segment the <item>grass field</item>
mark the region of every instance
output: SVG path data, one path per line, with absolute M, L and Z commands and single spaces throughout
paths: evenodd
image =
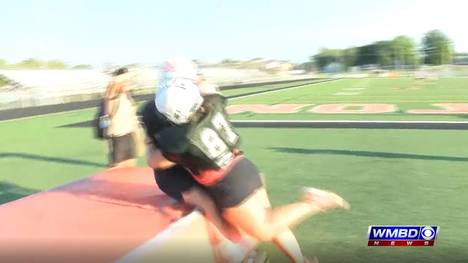
M 343 195 L 353 206 L 350 212 L 339 211 L 313 218 L 298 227 L 295 232 L 307 255 L 317 255 L 322 262 L 467 262 L 468 254 L 464 240 L 468 234 L 468 212 L 465 207 L 468 202 L 468 175 L 468 131 L 349 129 L 271 129 L 251 128 L 240 130 L 243 140 L 243 149 L 265 174 L 272 201 L 276 206 L 294 200 L 303 185 L 331 189 Z M 77 111 L 4 122 L 0 122 L 0 168 L 0 204 L 46 189 L 85 177 L 105 168 L 106 162 L 106 144 L 93 138 L 91 128 L 65 128 L 60 126 L 89 120 L 95 115 L 95 108 Z M 396 113 L 371 115 L 340 115 L 304 113 L 292 114 L 260 114 L 246 113 L 233 115 L 234 119 L 381 119 L 468 120 L 464 115 L 405 115 L 405 109 L 426 108 L 437 102 L 468 102 L 468 79 L 443 79 L 419 82 L 409 78 L 397 79 L 371 79 L 341 80 L 232 100 L 231 104 L 262 103 L 266 104 L 287 103 L 323 104 L 330 103 L 395 103 L 402 111 Z M 370 224 L 428 224 L 440 226 L 440 232 L 435 247 L 390 248 L 367 247 L 367 229 Z M 263 245 L 276 263 L 285 260 L 270 245 Z M 354 95 L 334 95 L 348 88 L 353 88 L 361 93 Z M 250 87 L 243 92 L 251 92 L 255 87 Z
M 459 142 L 466 141 L 466 132 L 458 131 L 356 130 L 343 130 L 329 129 L 323 130 L 289 129 L 246 129 L 242 131 L 248 156 L 254 159 L 267 176 L 267 180 L 273 203 L 277 205 L 294 200 L 301 185 L 306 185 L 332 189 L 343 195 L 353 205 L 352 212 L 338 212 L 328 215 L 322 215 L 308 221 L 297 229 L 298 237 L 307 253 L 318 255 L 322 262 L 453 262 L 467 257 L 463 253 L 463 241 L 468 231 L 468 214 L 464 206 L 468 203 L 468 196 L 464 190 L 468 185 L 466 174 L 468 167 L 468 153 L 464 144 Z M 440 225 L 441 229 L 436 246 L 432 248 L 368 248 L 366 241 L 367 227 L 372 224 L 433 224 Z M 268 246 L 271 255 L 280 258 L 277 252 Z
M 323 81 L 320 79 L 316 79 L 318 80 L 308 80 L 289 82 L 275 84 L 257 85 L 248 85 L 244 87 L 240 88 L 227 89 L 222 91 L 223 95 L 228 96 L 232 96 L 250 93 L 261 91 L 265 91 L 278 89 L 291 86 L 296 86 Z
M 397 105 L 397 112 L 378 114 L 316 114 L 306 111 L 313 106 L 306 107 L 301 112 L 292 114 L 256 114 L 248 113 L 236 114 L 232 118 L 241 119 L 313 119 L 368 120 L 441 120 L 468 121 L 467 115 L 459 114 L 446 115 L 430 114 L 407 114 L 406 110 L 417 109 L 438 109 L 430 104 L 451 102 L 468 103 L 468 78 L 443 78 L 436 80 L 416 80 L 412 78 L 400 78 L 396 79 L 380 78 L 365 78 L 363 79 L 347 79 L 308 85 L 292 89 L 243 98 L 235 98 L 230 102 L 234 104 L 312 104 L 316 105 L 325 104 L 368 103 L 385 103 Z

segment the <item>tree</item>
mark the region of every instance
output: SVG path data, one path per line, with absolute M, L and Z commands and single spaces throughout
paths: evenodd
M 25 60 L 24 60 L 15 65 L 17 66 L 16 67 L 23 69 L 39 69 L 44 67 L 44 62 L 40 60 L 32 58 L 30 58 Z
M 382 54 L 379 54 L 379 50 L 377 44 L 372 44 L 359 47 L 358 48 L 358 56 L 356 64 L 359 65 L 369 65 L 373 64 L 374 65 L 379 64 L 379 56 Z
M 393 57 L 394 61 L 401 65 L 408 65 L 413 66 L 417 65 L 419 61 L 417 53 L 416 46 L 413 40 L 406 36 L 398 36 L 391 41 L 391 45 Z
M 322 48 L 319 52 L 319 53 L 310 58 L 311 61 L 315 61 L 316 64 L 318 69 L 323 70 L 323 68 L 330 64 L 331 63 L 342 62 L 343 58 L 343 51 L 338 49 L 330 49 Z
M 219 63 L 224 64 L 230 64 L 239 63 L 240 61 L 232 59 L 224 59 Z
M 377 64 L 384 68 L 387 67 L 392 66 L 394 61 L 395 56 L 393 52 L 392 45 L 392 41 L 379 41 L 374 44 L 376 51 L 375 51 L 377 56 L 376 58 Z
M 88 64 L 80 64 L 73 66 L 72 69 L 93 69 L 93 66 Z
M 368 45 L 362 46 L 357 48 L 357 56 L 355 65 L 378 65 L 384 68 L 390 68 L 399 65 L 409 65 L 413 66 L 418 64 L 418 58 L 416 48 L 416 46 L 411 38 L 404 36 L 399 36 L 390 41 L 379 41 Z
M 358 57 L 358 52 L 357 48 L 351 47 L 353 48 L 348 48 L 343 51 L 343 61 L 345 65 L 346 69 L 347 68 L 357 65 L 356 64 Z
M 424 59 L 424 63 L 434 65 L 439 65 L 451 63 L 453 54 L 453 49 L 452 44 L 449 38 L 442 32 L 438 30 L 434 30 L 425 34 L 422 43 L 423 47 Z
M 65 69 L 67 67 L 65 63 L 61 61 L 57 60 L 50 60 L 46 62 L 46 67 L 50 69 Z
M 4 68 L 8 65 L 7 64 L 6 60 L 2 59 L 0 59 L 0 68 Z

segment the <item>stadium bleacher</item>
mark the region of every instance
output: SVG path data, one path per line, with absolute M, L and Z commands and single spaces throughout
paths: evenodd
M 0 110 L 18 108 L 56 104 L 93 99 L 98 98 L 105 88 L 111 76 L 99 70 L 47 70 L 0 70 L 0 77 L 5 80 L 8 84 L 0 88 Z M 226 85 L 252 83 L 290 79 L 301 78 L 301 76 L 283 76 L 273 75 L 257 69 L 243 69 L 216 67 L 210 67 L 208 68 L 202 68 L 201 71 L 207 80 L 218 85 Z M 133 89 L 140 93 L 148 93 L 153 92 L 157 82 L 158 74 L 158 69 L 154 67 L 131 67 L 130 71 L 134 76 L 131 84 Z

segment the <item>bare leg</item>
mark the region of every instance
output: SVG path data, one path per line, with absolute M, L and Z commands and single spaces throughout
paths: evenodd
M 289 258 L 291 262 L 304 262 L 304 257 L 300 248 L 300 246 L 294 234 L 289 227 L 292 227 L 293 224 L 297 224 L 301 220 L 307 216 L 302 214 L 297 215 L 298 219 L 293 219 L 294 215 L 289 214 L 292 218 L 286 218 L 283 222 L 283 218 L 275 219 L 279 221 L 279 224 L 287 224 L 289 220 L 291 223 L 288 228 L 273 237 L 272 241 L 277 248 L 281 251 Z M 275 208 L 272 214 L 273 217 L 277 217 L 282 214 L 286 214 L 297 209 L 301 214 L 303 210 L 302 205 L 304 204 L 293 204 Z M 261 195 L 263 200 L 264 208 L 270 210 L 271 208 L 271 204 L 266 192 L 265 190 Z M 311 208 L 310 207 L 305 209 L 307 210 Z
M 323 211 L 320 207 L 312 205 L 306 202 L 299 202 L 293 203 L 276 208 L 271 208 L 271 206 L 265 189 L 261 188 L 251 195 L 248 200 L 238 207 L 228 208 L 224 210 L 224 216 L 227 221 L 243 230 L 247 233 L 260 240 L 265 241 L 271 241 L 273 237 L 280 233 L 301 222 L 308 217 Z
M 241 237 L 237 229 L 220 217 L 220 213 L 214 203 L 212 199 L 201 189 L 197 187 L 192 187 L 189 191 L 182 193 L 183 198 L 185 202 L 196 207 L 200 208 L 206 215 L 207 219 L 211 221 L 223 235 L 231 240 L 231 241 L 236 242 L 240 241 Z
M 214 253 L 217 262 L 240 262 L 248 252 L 254 249 L 257 244 L 257 241 L 245 235 L 241 235 L 237 229 L 223 219 L 222 219 L 218 210 L 213 201 L 203 190 L 198 187 L 193 187 L 188 191 L 181 193 L 185 202 L 194 206 L 202 210 L 209 221 L 213 223 L 208 225 L 209 229 L 213 235 L 210 235 L 215 249 Z
M 248 234 L 262 241 L 273 241 L 276 246 L 294 262 L 303 262 L 304 260 L 300 247 L 294 235 L 289 228 L 294 225 L 299 223 L 308 217 L 323 211 L 324 208 L 329 209 L 339 206 L 334 204 L 334 200 L 326 196 L 321 199 L 322 206 L 316 206 L 307 201 L 295 203 L 272 209 L 265 189 L 261 188 L 249 197 L 244 203 L 237 207 L 225 209 L 224 216 L 226 220 Z
M 274 237 L 272 241 L 278 249 L 279 249 L 289 258 L 291 262 L 304 262 L 304 257 L 300 248 L 300 246 L 295 236 L 292 231 L 288 229 L 288 230 L 282 232 Z

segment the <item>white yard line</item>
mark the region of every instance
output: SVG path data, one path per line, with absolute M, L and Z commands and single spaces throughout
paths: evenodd
M 90 107 L 90 108 L 79 109 L 63 111 L 58 112 L 41 114 L 32 116 L 21 117 L 12 119 L 4 120 L 0 120 L 0 123 L 8 122 L 12 121 L 23 120 L 32 119 L 38 117 L 51 116 L 64 114 L 76 112 L 88 110 L 92 109 L 94 107 Z
M 229 99 L 229 101 L 238 100 L 236 99 L 241 99 L 249 97 L 262 95 L 274 93 L 286 91 L 307 87 L 309 85 L 316 85 L 325 84 L 329 82 L 330 81 L 324 81 L 326 82 L 321 82 L 315 83 L 305 84 L 298 86 L 276 90 L 269 91 L 256 94 L 251 94 Z M 339 81 L 342 79 L 337 79 L 339 80 L 333 80 L 335 81 Z
M 360 95 L 362 91 L 366 89 L 368 86 L 369 80 L 367 79 L 362 79 L 364 80 L 360 80 L 356 83 L 350 87 L 341 89 L 341 90 L 336 93 L 332 94 L 335 96 L 351 96 Z
M 397 124 L 402 123 L 400 124 L 409 123 L 418 123 L 439 124 L 468 124 L 468 121 L 397 121 L 387 120 L 389 121 L 381 120 L 232 120 L 233 123 L 393 123 Z

